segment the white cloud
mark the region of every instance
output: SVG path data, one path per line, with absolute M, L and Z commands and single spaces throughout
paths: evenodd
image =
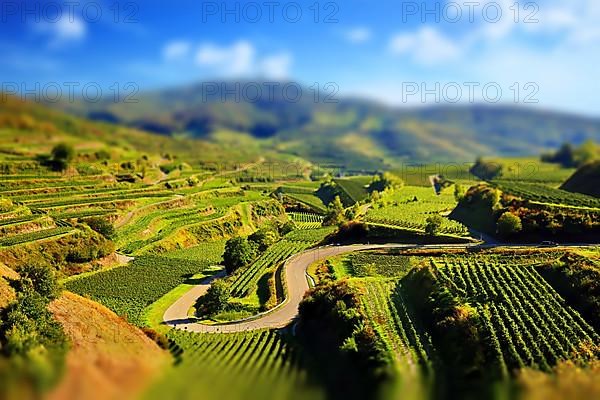
M 72 18 L 66 15 L 54 22 L 40 22 L 35 24 L 35 30 L 38 32 L 49 36 L 49 47 L 61 47 L 67 43 L 80 41 L 84 39 L 87 33 L 87 26 L 81 19 L 74 17 Z
M 360 27 L 347 31 L 345 35 L 346 39 L 351 42 L 357 44 L 364 43 L 370 40 L 372 35 L 371 31 L 367 28 L 363 27 Z
M 220 46 L 213 44 L 202 44 L 195 54 L 194 62 L 200 67 L 209 69 L 218 74 L 225 76 L 238 76 L 261 75 L 265 77 L 277 79 L 288 78 L 293 60 L 292 55 L 288 52 L 266 55 L 257 55 L 257 52 L 253 44 L 245 40 L 240 40 L 229 46 Z
M 167 61 L 171 61 L 183 59 L 189 55 L 192 46 L 189 42 L 185 41 L 173 41 L 168 43 L 164 46 L 162 54 L 163 54 L 163 58 Z
M 283 53 L 265 57 L 262 61 L 259 67 L 262 74 L 270 78 L 281 79 L 289 77 L 290 70 L 292 62 L 292 56 L 288 53 Z
M 255 50 L 251 43 L 242 40 L 235 43 L 229 47 L 221 47 L 211 44 L 207 44 L 201 45 L 196 54 L 195 60 L 197 64 L 201 66 L 214 68 L 227 75 L 242 75 L 251 73 L 254 64 Z
M 458 58 L 462 52 L 461 47 L 457 44 L 445 37 L 436 30 L 429 27 L 424 27 L 415 32 L 399 34 L 393 37 L 389 46 L 391 53 L 398 55 L 409 55 L 417 62 L 421 64 L 430 65 Z

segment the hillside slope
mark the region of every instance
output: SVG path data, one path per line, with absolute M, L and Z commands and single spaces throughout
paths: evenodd
M 15 296 L 14 290 L 9 286 L 7 279 L 18 279 L 18 274 L 14 271 L 0 262 L 0 309 L 6 306 L 9 302 L 13 300 Z
M 600 197 L 600 161 L 596 161 L 585 165 L 579 168 L 561 187 L 561 189 L 573 192 L 585 194 L 596 197 Z
M 50 395 L 49 399 L 114 399 L 133 398 L 140 394 L 170 361 L 170 356 L 149 339 L 137 328 L 130 325 L 104 306 L 66 291 L 60 298 L 51 303 L 50 310 L 61 324 L 71 342 L 71 348 L 67 356 L 65 376 L 59 385 Z

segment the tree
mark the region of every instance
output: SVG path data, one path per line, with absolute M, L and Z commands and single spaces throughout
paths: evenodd
M 115 230 L 113 224 L 105 218 L 101 217 L 92 217 L 84 220 L 85 223 L 93 230 L 103 235 L 105 238 L 110 239 L 114 236 Z
M 261 228 L 256 232 L 250 235 L 248 239 L 256 244 L 258 248 L 261 252 L 265 251 L 268 247 L 277 242 L 279 238 L 279 233 L 273 229 L 267 228 Z
M 239 268 L 249 264 L 256 256 L 256 245 L 244 238 L 240 237 L 236 237 L 228 240 L 225 246 L 225 250 L 223 256 L 224 263 L 227 273 L 230 274 Z
M 427 218 L 426 221 L 425 232 L 429 235 L 436 235 L 440 230 L 443 223 L 443 219 L 439 214 L 438 216 L 437 214 Z
M 370 192 L 377 191 L 382 192 L 385 190 L 389 190 L 391 191 L 399 189 L 403 187 L 404 183 L 400 178 L 393 174 L 388 172 L 383 172 L 385 173 L 375 175 L 369 185 L 368 190 Z
M 339 196 L 335 196 L 334 200 L 330 204 L 328 213 L 324 219 L 323 224 L 327 226 L 339 225 L 345 221 L 344 209 L 343 205 Z
M 473 175 L 481 179 L 486 180 L 491 180 L 501 175 L 502 171 L 502 167 L 500 164 L 490 161 L 486 161 L 479 157 L 474 165 L 470 168 L 469 172 Z
M 46 265 L 35 265 L 27 264 L 19 269 L 20 279 L 14 283 L 18 286 L 16 291 L 25 291 L 27 287 L 28 287 L 38 293 L 44 298 L 50 300 L 57 298 L 60 293 L 60 287 L 54 273 L 50 267 Z
M 55 168 L 59 170 L 65 170 L 70 162 L 74 159 L 76 153 L 73 147 L 65 143 L 59 143 L 52 149 L 51 154 L 51 160 Z
M 461 202 L 465 195 L 466 191 L 466 189 L 461 185 L 457 183 L 456 185 L 455 183 L 454 194 L 455 199 L 457 202 Z
M 279 227 L 279 231 L 280 235 L 285 235 L 295 230 L 296 228 L 296 226 L 293 221 L 288 221 Z
M 497 233 L 503 236 L 509 236 L 522 231 L 522 223 L 520 218 L 510 212 L 505 212 L 499 218 L 496 225 Z
M 224 279 L 216 279 L 211 285 L 204 296 L 199 298 L 196 304 L 196 308 L 201 315 L 212 316 L 226 310 L 228 302 L 230 298 L 230 290 L 228 285 Z

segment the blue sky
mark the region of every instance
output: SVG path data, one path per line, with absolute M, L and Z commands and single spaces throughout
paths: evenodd
M 401 106 L 438 103 L 480 101 L 524 104 L 597 116 L 600 112 L 598 65 L 600 57 L 600 3 L 596 0 L 545 1 L 483 0 L 470 7 L 468 1 L 314 1 L 201 1 L 175 0 L 170 2 L 153 0 L 137 1 L 104 0 L 68 2 L 27 0 L 14 2 L 3 1 L 0 10 L 0 74 L 3 84 L 16 82 L 30 89 L 38 82 L 43 86 L 49 82 L 97 82 L 105 88 L 116 82 L 120 87 L 132 81 L 143 90 L 221 78 L 245 78 L 290 79 L 308 85 L 336 82 L 342 95 L 358 95 Z

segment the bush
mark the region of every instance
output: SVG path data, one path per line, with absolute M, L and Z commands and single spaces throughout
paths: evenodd
M 257 245 L 259 251 L 263 252 L 270 246 L 277 242 L 279 239 L 279 233 L 272 229 L 266 228 L 262 228 L 255 232 L 254 234 L 250 235 L 248 239 L 253 242 Z
M 521 220 L 519 217 L 509 212 L 506 212 L 501 215 L 496 224 L 497 228 L 497 233 L 503 236 L 510 236 L 517 233 L 521 232 L 523 228 Z
M 0 212 L 7 212 L 13 209 L 14 206 L 11 200 L 9 199 L 4 198 L 0 198 Z
M 200 315 L 210 317 L 226 310 L 230 296 L 230 290 L 227 282 L 221 279 L 213 281 L 213 282 L 205 295 L 199 298 L 196 304 L 196 309 Z
M 103 235 L 105 238 L 110 239 L 114 237 L 115 231 L 113 224 L 105 218 L 101 217 L 93 217 L 83 220 L 90 228 L 99 233 Z
M 33 265 L 29 264 L 22 267 L 18 271 L 21 279 L 17 281 L 17 285 L 31 286 L 35 291 L 44 297 L 51 300 L 57 298 L 60 292 L 60 288 L 53 270 L 48 265 Z M 23 291 L 25 287 L 19 287 L 17 291 Z
M 255 244 L 242 237 L 236 237 L 227 241 L 223 257 L 223 263 L 228 274 L 232 273 L 236 270 L 251 263 L 256 255 L 257 249 Z
M 441 216 L 437 214 L 427 218 L 426 221 L 425 232 L 429 235 L 436 235 L 440 230 L 442 226 L 444 221 L 442 217 Z
M 58 170 L 62 170 L 66 169 L 68 165 L 74 158 L 76 154 L 75 150 L 72 146 L 65 143 L 58 143 L 51 151 L 51 161 L 54 168 Z

